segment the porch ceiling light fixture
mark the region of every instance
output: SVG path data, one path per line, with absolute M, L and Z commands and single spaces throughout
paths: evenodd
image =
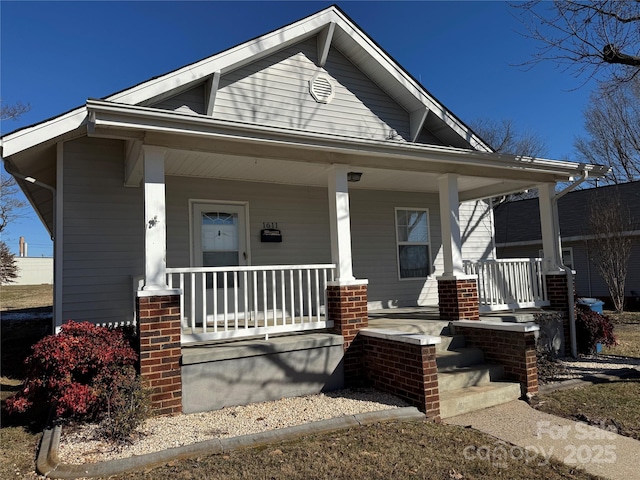
M 348 172 L 347 174 L 347 178 L 348 182 L 354 182 L 352 183 L 358 182 L 360 181 L 363 174 L 362 172 Z

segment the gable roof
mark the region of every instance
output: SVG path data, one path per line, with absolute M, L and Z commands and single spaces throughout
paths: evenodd
M 213 82 L 215 78 L 272 54 L 277 51 L 315 36 L 318 36 L 318 64 L 322 67 L 330 47 L 335 47 L 359 69 L 409 113 L 412 137 L 416 138 L 425 125 L 431 129 L 452 131 L 470 147 L 479 151 L 492 152 L 491 148 L 468 127 L 439 102 L 339 8 L 333 5 L 305 18 L 201 60 L 110 95 L 102 99 L 108 102 L 145 107 L 174 96 L 204 82 Z M 59 116 L 7 134 L 0 139 L 2 154 L 5 158 L 46 142 L 51 142 L 79 129 L 86 128 L 89 121 L 87 105 L 83 105 Z
M 579 190 L 569 193 L 558 200 L 558 212 L 561 235 L 564 240 L 579 237 L 584 237 L 590 233 L 587 220 L 591 206 L 597 199 L 615 192 L 628 207 L 636 230 L 640 230 L 640 181 Z M 538 198 L 530 199 L 504 203 L 495 208 L 494 213 L 497 246 L 534 245 L 542 242 Z

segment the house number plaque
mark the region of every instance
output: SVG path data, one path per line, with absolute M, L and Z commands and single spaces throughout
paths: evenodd
M 263 228 L 261 231 L 261 242 L 272 243 L 282 243 L 282 236 L 281 232 L 278 228 L 277 222 L 263 222 Z

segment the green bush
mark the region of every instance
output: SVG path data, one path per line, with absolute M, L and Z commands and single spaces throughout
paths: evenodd
M 610 319 L 606 316 L 593 311 L 586 306 L 582 305 L 576 305 L 576 336 L 578 352 L 584 354 L 592 354 L 596 352 L 596 345 L 599 343 L 605 346 L 613 346 L 617 344 L 616 338 L 613 333 L 613 325 Z

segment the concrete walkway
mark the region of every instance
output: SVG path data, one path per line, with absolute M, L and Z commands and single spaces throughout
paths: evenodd
M 499 462 L 506 455 L 528 461 L 533 461 L 531 453 L 537 453 L 546 458 L 553 457 L 567 464 L 582 468 L 588 472 L 605 478 L 618 480 L 639 478 L 640 458 L 640 441 L 598 428 L 552 415 L 533 409 L 524 401 L 518 400 L 470 413 L 446 419 L 445 423 L 463 426 L 468 426 L 500 439 L 492 445 L 465 446 L 464 455 L 470 457 L 491 455 L 491 461 Z M 523 448 L 505 448 L 501 441 L 508 442 Z

